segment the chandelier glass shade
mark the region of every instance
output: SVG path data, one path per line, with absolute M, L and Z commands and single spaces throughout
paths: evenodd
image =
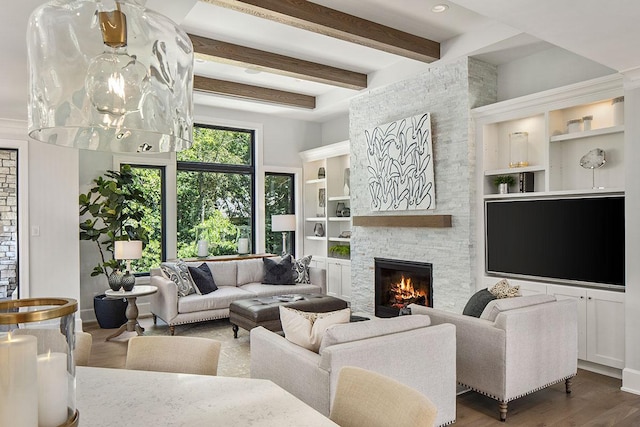
M 169 19 L 140 5 L 137 0 L 53 0 L 35 9 L 30 18 L 27 36 L 30 78 L 28 116 L 28 131 L 31 138 L 48 143 L 84 149 L 117 152 L 161 152 L 178 151 L 189 148 L 192 143 L 193 48 L 188 35 Z

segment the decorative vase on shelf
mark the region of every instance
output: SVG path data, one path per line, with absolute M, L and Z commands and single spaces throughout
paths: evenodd
M 314 236 L 319 237 L 324 237 L 325 234 L 323 224 L 321 223 L 316 223 L 314 227 Z
M 344 173 L 344 185 L 343 189 L 345 197 L 350 195 L 350 168 L 345 168 Z
M 515 132 L 509 134 L 509 168 L 521 167 L 529 166 L 528 157 L 528 132 Z
M 318 179 L 324 179 L 326 176 L 325 168 L 324 167 L 320 167 L 318 171 Z
M 500 183 L 499 186 L 499 194 L 508 194 L 508 188 L 509 184 L 507 183 Z
M 199 240 L 197 243 L 197 256 L 200 257 L 204 257 L 208 256 L 208 241 L 206 240 Z

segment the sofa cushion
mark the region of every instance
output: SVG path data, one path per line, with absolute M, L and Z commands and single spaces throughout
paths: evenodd
M 234 286 L 219 286 L 216 291 L 205 295 L 192 294 L 178 299 L 178 313 L 192 313 L 202 311 L 217 309 L 227 309 L 233 301 L 241 299 L 252 298 L 252 295 Z
M 292 264 L 291 255 L 286 255 L 279 260 L 268 258 L 263 258 L 264 270 L 263 284 L 286 285 L 290 285 L 294 284 L 293 279 Z
M 476 317 L 480 317 L 483 311 L 489 302 L 498 298 L 487 289 L 482 289 L 474 294 L 469 300 L 465 306 L 463 310 L 463 315 L 466 315 Z
M 495 295 L 498 299 L 504 298 L 508 298 L 518 296 L 520 295 L 519 290 L 519 285 L 511 286 L 506 279 L 502 279 L 490 288 L 488 289 L 491 294 Z
M 264 272 L 263 261 L 260 259 L 246 259 L 248 260 L 237 261 L 237 281 L 236 285 L 239 286 L 244 285 L 250 283 L 258 283 L 262 282 L 264 276 Z
M 374 319 L 367 321 L 356 322 L 331 326 L 326 330 L 318 353 L 322 354 L 323 350 L 328 347 L 333 345 L 396 333 L 420 328 L 429 326 L 431 323 L 428 315 L 422 315 L 418 316 L 401 316 L 393 318 L 383 319 Z
M 197 267 L 189 266 L 188 268 L 192 279 L 195 285 L 199 291 L 198 294 L 205 295 L 214 291 L 217 290 L 217 286 L 210 270 L 206 263 L 202 263 L 201 265 Z
M 348 308 L 336 311 L 321 313 L 317 313 L 305 312 L 282 306 L 279 309 L 282 328 L 287 340 L 302 347 L 317 353 L 322 341 L 325 330 L 330 326 L 336 324 L 349 322 L 350 316 L 350 309 Z
M 293 269 L 293 279 L 296 284 L 298 283 L 307 284 L 311 283 L 310 278 L 309 269 L 312 255 L 308 255 L 302 258 L 294 260 L 292 267 Z
M 237 276 L 238 262 L 234 261 L 221 261 L 219 262 L 208 262 L 207 264 L 218 287 L 223 286 L 237 286 Z
M 556 301 L 555 295 L 537 294 L 535 295 L 522 296 L 515 298 L 497 299 L 489 302 L 480 317 L 481 319 L 485 319 L 493 322 L 500 313 L 511 310 Z
M 172 281 L 177 285 L 179 297 L 184 297 L 191 294 L 196 293 L 196 287 L 192 279 L 187 266 L 181 259 L 176 262 L 164 262 L 159 265 L 164 276 Z

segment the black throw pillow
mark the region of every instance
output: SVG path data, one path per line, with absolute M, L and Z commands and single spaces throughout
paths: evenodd
M 188 268 L 194 283 L 198 288 L 201 294 L 207 294 L 217 290 L 217 286 L 210 270 L 206 263 L 202 263 L 199 267 L 193 267 L 189 266 Z
M 482 289 L 474 294 L 469 300 L 466 305 L 463 311 L 463 315 L 467 315 L 479 318 L 484 310 L 487 304 L 493 300 L 497 297 L 486 289 Z
M 285 255 L 279 262 L 270 258 L 263 258 L 264 272 L 263 284 L 284 285 L 294 285 L 291 255 Z

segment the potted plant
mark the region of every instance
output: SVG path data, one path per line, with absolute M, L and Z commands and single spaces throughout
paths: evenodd
M 499 194 L 507 194 L 509 186 L 511 186 L 515 184 L 515 180 L 513 176 L 509 175 L 499 175 L 494 178 L 494 184 L 499 190 Z
M 331 257 L 338 258 L 348 259 L 350 256 L 350 245 L 336 245 L 329 248 L 329 254 Z
M 80 223 L 80 239 L 95 242 L 100 254 L 101 261 L 94 268 L 91 274 L 92 277 L 104 274 L 113 290 L 117 290 L 120 286 L 119 279 L 125 266 L 121 261 L 114 258 L 114 244 L 116 240 L 141 240 L 145 245 L 148 241 L 148 232 L 141 222 L 144 215 L 144 195 L 130 166 L 125 164 L 119 172 L 110 170 L 93 181 L 95 185 L 85 194 L 79 195 L 80 217 L 90 216 Z M 94 307 L 96 311 L 96 316 L 101 327 L 118 327 L 126 321 L 124 313 L 127 304 L 117 304 L 123 300 L 105 300 L 103 294 L 94 298 Z M 114 326 L 103 326 L 103 324 L 112 324 L 111 319 L 116 323 L 125 318 L 122 322 Z M 105 304 L 114 306 L 103 310 Z M 103 319 L 102 323 L 100 314 L 104 314 Z M 122 309 L 122 318 L 118 315 Z M 115 315 L 112 310 L 118 311 Z

